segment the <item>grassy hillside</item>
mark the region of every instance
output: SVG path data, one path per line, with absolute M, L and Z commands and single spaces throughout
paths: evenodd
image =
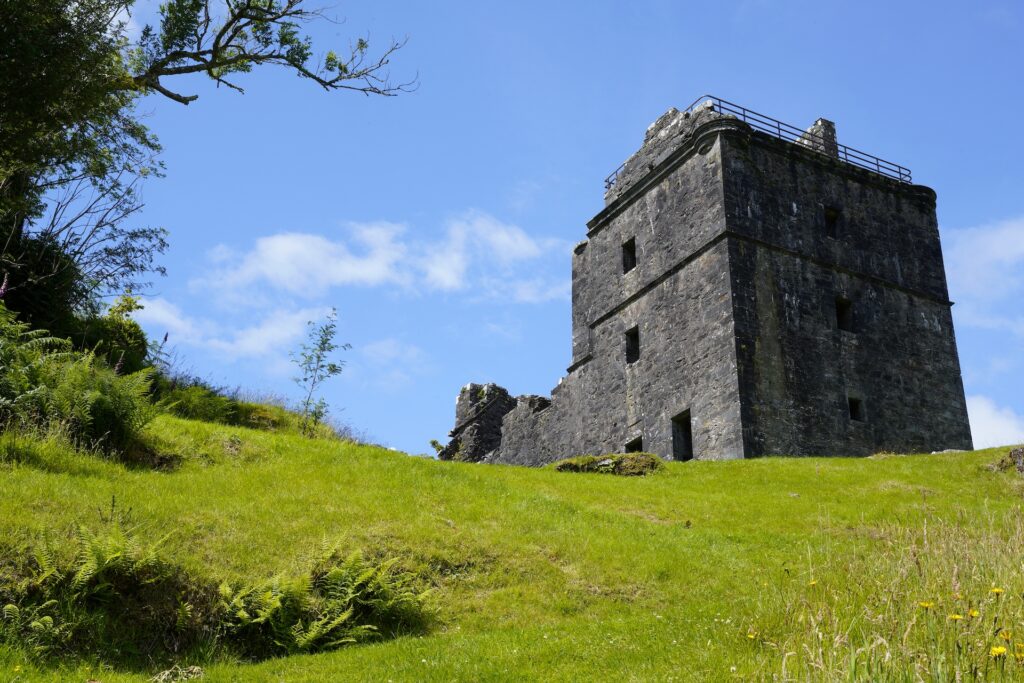
M 176 468 L 165 471 L 133 469 L 45 442 L 8 443 L 0 453 L 0 541 L 8 548 L 63 544 L 80 525 L 99 529 L 112 503 L 144 537 L 168 536 L 160 552 L 194 576 L 212 580 L 257 580 L 301 573 L 326 545 L 361 550 L 370 557 L 394 557 L 433 586 L 434 625 L 425 635 L 345 648 L 328 654 L 286 657 L 257 663 L 199 661 L 207 681 L 440 680 L 885 680 L 953 680 L 955 669 L 996 680 L 1021 678 L 1024 653 L 1024 515 L 1021 510 L 1024 477 L 990 468 L 1006 451 L 860 459 L 781 459 L 673 464 L 654 476 L 636 478 L 430 461 L 375 448 L 188 421 L 163 416 L 148 428 Z M 95 663 L 42 664 L 19 650 L 0 648 L 0 680 L 145 680 L 156 671 L 128 671 Z

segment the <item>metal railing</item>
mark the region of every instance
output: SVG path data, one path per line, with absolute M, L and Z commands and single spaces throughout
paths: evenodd
M 847 163 L 907 183 L 912 183 L 911 170 L 903 166 L 822 137 L 747 108 L 712 95 L 702 95 L 685 109 L 683 113 L 691 113 L 703 106 L 709 106 L 714 111 L 722 115 L 735 117 L 755 129 L 791 143 L 800 144 L 824 154 L 822 149 L 836 148 L 838 158 Z M 605 187 L 608 191 L 615 185 L 626 163 L 624 163 L 605 178 Z

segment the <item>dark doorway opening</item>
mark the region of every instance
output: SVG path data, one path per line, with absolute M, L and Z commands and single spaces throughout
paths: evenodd
M 866 422 L 866 413 L 863 400 L 855 397 L 848 397 L 849 415 L 851 420 L 861 422 Z
M 625 445 L 624 450 L 625 453 L 634 453 L 643 451 L 643 443 L 642 436 L 638 436 L 638 437 L 632 440 Z
M 693 459 L 692 427 L 691 414 L 688 410 L 672 418 L 672 438 L 673 460 L 680 461 L 687 461 Z

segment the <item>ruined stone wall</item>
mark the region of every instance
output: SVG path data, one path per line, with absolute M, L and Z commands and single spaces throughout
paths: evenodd
M 498 448 L 501 442 L 501 430 L 503 417 L 516 406 L 517 400 L 509 395 L 507 390 L 494 384 L 482 384 L 469 383 L 462 388 L 456 400 L 456 425 L 449 435 L 451 440 L 438 454 L 439 459 L 469 462 L 477 462 L 484 459 Z
M 864 455 L 883 450 L 906 452 L 972 447 L 935 216 L 935 194 L 927 188 L 897 183 L 756 134 L 752 136 L 728 136 L 722 143 L 739 366 L 739 377 L 747 455 L 782 454 Z M 836 297 L 849 301 L 853 331 L 839 330 Z M 861 402 L 862 419 L 851 419 L 850 397 Z

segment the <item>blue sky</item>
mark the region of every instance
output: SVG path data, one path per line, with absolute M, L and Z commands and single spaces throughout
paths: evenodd
M 222 384 L 296 398 L 288 355 L 304 335 L 305 323 L 335 306 L 339 313 L 339 341 L 352 343 L 344 373 L 324 391 L 336 415 L 375 441 L 411 452 L 424 452 L 452 426 L 455 394 L 467 381 L 496 381 L 516 393 L 549 393 L 570 359 L 570 250 L 602 203 L 602 179 L 640 145 L 646 127 L 667 109 L 709 92 L 803 127 L 822 116 L 836 121 L 841 141 L 912 168 L 915 181 L 935 188 L 957 332 L 976 445 L 1024 441 L 1024 142 L 1021 132 L 1024 13 L 1019 2 L 657 2 L 343 2 L 329 11 L 346 22 L 308 27 L 324 50 L 368 33 L 372 49 L 407 34 L 409 41 L 391 63 L 396 81 L 418 76 L 418 91 L 391 99 L 325 92 L 283 70 L 267 68 L 241 78 L 245 96 L 197 79 L 175 84 L 201 96 L 187 107 L 150 95 L 139 106 L 165 147 L 166 177 L 146 183 L 144 222 L 169 228 L 168 277 L 158 279 L 138 317 L 154 338 L 168 332 L 183 368 Z M 144 23 L 152 9 L 142 3 L 133 19 Z

